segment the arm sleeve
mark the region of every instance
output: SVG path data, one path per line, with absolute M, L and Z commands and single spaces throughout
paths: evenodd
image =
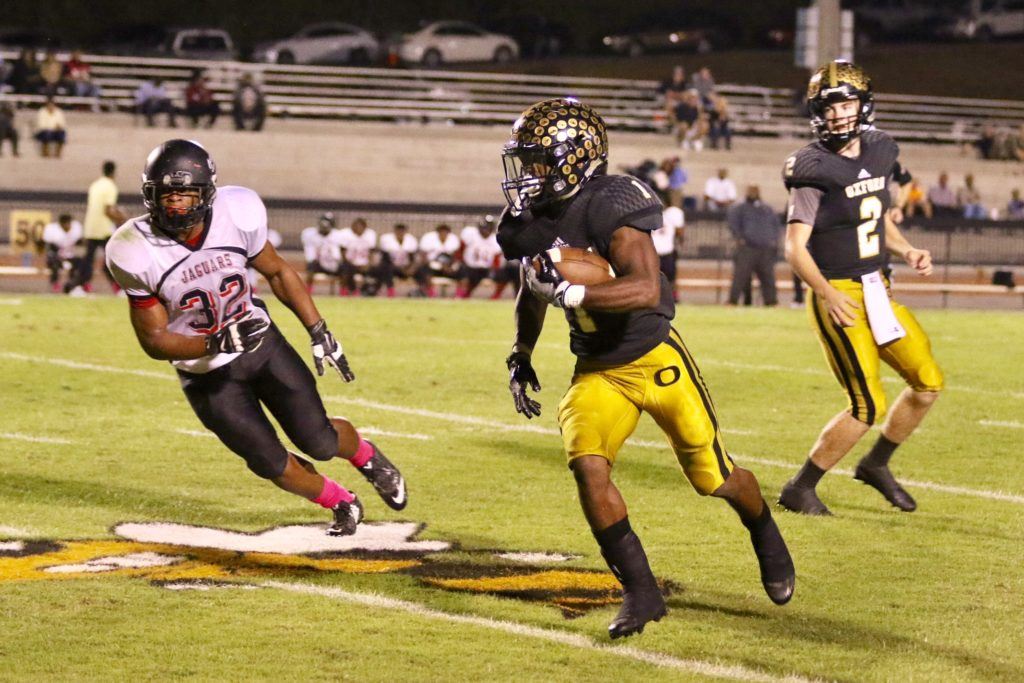
M 614 231 L 626 226 L 647 232 L 652 232 L 662 226 L 662 205 L 655 192 L 639 180 L 629 176 L 615 176 L 610 178 L 594 193 L 587 210 L 587 221 L 589 237 L 599 253 L 607 253 Z
M 806 186 L 790 189 L 787 217 L 787 223 L 798 222 L 813 226 L 817 215 L 823 193 L 820 189 Z

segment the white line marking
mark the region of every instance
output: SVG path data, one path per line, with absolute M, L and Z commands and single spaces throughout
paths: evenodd
M 977 423 L 983 426 L 1017 429 L 1024 429 L 1024 423 L 1012 421 L 1003 421 L 981 420 Z
M 457 423 L 488 427 L 499 431 L 514 432 L 526 432 L 553 435 L 560 435 L 557 429 L 528 424 L 517 425 L 477 417 L 392 405 L 361 399 L 324 396 L 324 401 L 334 401 L 378 410 L 418 416 Z M 1024 496 L 1004 492 L 972 489 L 932 482 L 901 479 L 901 483 L 914 487 L 946 493 L 1024 504 Z M 733 456 L 740 460 L 769 466 L 796 469 L 800 463 L 794 463 L 750 457 L 732 452 Z M 627 443 L 639 447 L 661 449 L 670 448 L 666 442 L 630 438 Z M 835 468 L 834 473 L 853 475 L 852 471 Z
M 0 525 L 0 534 L 8 536 L 32 536 L 37 535 L 33 531 L 12 526 Z
M 23 301 L 22 299 L 0 299 L 0 305 L 8 305 L 15 306 L 22 305 Z
M 25 544 L 21 541 L 0 541 L 0 552 L 19 552 L 24 550 Z
M 179 434 L 193 437 L 202 438 L 216 438 L 216 435 L 211 432 L 201 431 L 197 430 L 183 429 L 176 429 L 175 432 Z
M 558 434 L 557 430 L 536 425 L 514 425 L 484 418 L 446 413 L 402 406 L 397 406 L 361 399 L 355 399 L 340 397 L 322 397 L 328 400 L 380 410 L 493 428 L 502 431 L 514 431 L 547 434 Z M 78 369 L 142 376 L 152 378 L 174 380 L 174 376 L 168 374 L 97 365 L 61 359 L 51 359 L 10 352 L 0 352 L 0 357 L 33 362 L 43 362 Z M 938 483 L 906 480 L 902 483 L 912 486 L 958 495 L 963 495 L 1024 504 L 1024 496 L 994 491 L 978 490 L 945 485 Z M 771 466 L 797 467 L 792 463 L 783 463 L 776 461 L 760 461 L 737 454 L 739 458 Z M 630 440 L 632 444 L 643 447 L 668 448 L 664 443 L 639 440 Z
M 149 378 L 172 380 L 177 378 L 173 375 L 166 372 L 158 372 L 92 364 L 65 359 L 41 357 L 12 352 L 0 352 L 0 358 L 30 362 L 40 362 L 75 369 L 121 374 L 125 374 Z
M 744 681 L 805 681 L 810 680 L 798 676 L 776 677 L 766 673 L 740 666 L 693 659 L 684 659 L 627 646 L 605 645 L 583 635 L 483 617 L 448 613 L 416 603 L 374 594 L 351 592 L 336 588 L 275 581 L 268 581 L 259 585 L 291 592 L 320 596 L 367 607 L 401 612 L 424 618 L 489 629 L 527 638 L 532 638 L 645 663 L 669 669 L 715 678 Z
M 16 440 L 34 443 L 61 444 L 62 445 L 72 444 L 73 441 L 63 438 L 36 436 L 17 433 L 0 432 L 0 439 L 5 439 Z
M 394 432 L 385 430 L 370 426 L 364 426 L 360 425 L 357 430 L 361 434 L 417 440 L 424 441 L 432 440 L 433 436 L 419 433 L 408 433 Z

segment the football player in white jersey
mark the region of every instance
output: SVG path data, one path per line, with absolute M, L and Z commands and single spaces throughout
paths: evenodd
M 315 460 L 345 459 L 358 469 L 390 507 L 400 511 L 407 503 L 405 483 L 398 469 L 371 443 L 362 439 L 349 421 L 327 416 L 311 371 L 274 325 L 262 301 L 253 297 L 245 276 L 248 263 L 267 280 L 275 296 L 297 315 L 309 332 L 317 373 L 323 376 L 326 365 L 335 369 L 347 383 L 355 378 L 340 346 L 328 329 L 300 277 L 267 241 L 267 211 L 255 191 L 233 185 L 217 189 L 215 165 L 205 149 L 193 141 L 171 140 L 155 148 L 146 162 L 142 188 L 147 214 L 130 220 L 115 231 L 106 252 L 108 266 L 129 297 L 131 321 L 143 351 L 153 358 L 170 361 L 177 369 L 184 392 L 199 419 L 258 476 L 333 511 L 334 521 L 327 531 L 331 535 L 352 535 L 363 516 L 363 507 L 356 495 L 314 469 L 311 463 L 285 450 L 264 410 L 265 406 L 300 450 Z
M 51 290 L 56 293 L 62 291 L 59 282 L 59 274 L 63 271 L 67 272 L 67 286 L 63 289 L 66 293 L 70 292 L 74 283 L 73 273 L 75 268 L 81 267 L 82 259 L 77 248 L 83 238 L 83 228 L 81 223 L 73 219 L 70 214 L 61 214 L 57 222 L 46 224 L 42 234 L 42 240 L 46 248 L 46 264 L 50 272 L 49 279 Z
M 306 279 L 307 291 L 312 293 L 314 277 L 317 273 L 327 274 L 330 279 L 339 278 L 343 257 L 333 212 L 326 212 L 319 217 L 317 225 L 304 228 L 300 234 L 300 238 L 306 263 Z
M 420 287 L 420 292 L 427 297 L 434 297 L 436 293 L 432 284 L 432 278 L 437 277 L 447 278 L 457 282 L 461 279 L 463 265 L 459 259 L 459 253 L 462 245 L 458 237 L 453 234 L 450 227 L 446 224 L 439 224 L 435 230 L 425 233 L 420 239 L 419 246 L 423 264 L 417 272 L 417 281 Z
M 464 267 L 458 293 L 461 298 L 468 298 L 484 278 L 497 279 L 496 264 L 503 253 L 496 239 L 496 219 L 492 216 L 486 216 L 476 225 L 467 225 L 462 231 L 460 236 L 462 241 Z
M 682 209 L 675 206 L 666 206 L 662 213 L 662 227 L 651 232 L 656 252 L 659 257 L 660 269 L 666 276 L 672 286 L 673 298 L 675 302 L 679 301 L 677 273 L 678 246 L 681 242 L 685 221 Z
M 421 264 L 418 256 L 419 248 L 419 242 L 413 235 L 409 234 L 407 226 L 403 224 L 395 224 L 393 233 L 387 233 L 381 236 L 379 244 L 381 259 L 377 276 L 385 285 L 388 298 L 395 296 L 394 282 L 395 278 L 407 279 L 414 278 Z
M 377 246 L 377 232 L 368 228 L 366 220 L 362 218 L 355 218 L 350 227 L 339 230 L 337 241 L 343 251 L 344 259 L 341 269 L 342 277 L 342 287 L 341 292 L 343 296 L 357 293 L 356 280 L 356 275 L 362 275 L 364 279 L 363 293 L 376 293 L 376 286 L 372 286 L 369 280 L 371 268 L 371 258 Z

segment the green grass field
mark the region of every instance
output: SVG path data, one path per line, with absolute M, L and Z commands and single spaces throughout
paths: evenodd
M 359 377 L 351 386 L 330 375 L 319 382 L 329 410 L 369 430 L 410 481 L 410 507 L 391 513 L 345 462 L 322 468 L 363 495 L 369 521 L 425 524 L 417 539 L 450 543 L 442 552 L 273 553 L 175 546 L 129 536 L 118 524 L 165 522 L 253 533 L 279 526 L 324 523 L 324 512 L 259 480 L 214 439 L 204 437 L 167 364 L 147 359 L 134 341 L 124 300 L 29 297 L 0 299 L 0 463 L 0 680 L 152 679 L 531 680 L 772 680 L 786 678 L 841 680 L 1024 680 L 1024 371 L 1024 317 L 1018 314 L 953 311 L 920 312 L 950 386 L 922 428 L 896 455 L 893 467 L 920 503 L 916 514 L 896 513 L 873 491 L 840 473 L 827 476 L 819 491 L 837 516 L 821 520 L 776 513 L 798 568 L 797 593 L 789 606 L 775 608 L 763 594 L 746 534 L 724 502 L 695 496 L 649 418 L 620 454 L 616 477 L 658 576 L 674 584 L 669 617 L 621 645 L 608 642 L 605 627 L 615 612 L 605 568 L 578 508 L 552 413 L 572 374 L 564 324 L 553 311 L 534 359 L 543 384 L 544 415 L 529 424 L 513 412 L 503 362 L 512 330 L 511 303 L 332 299 L 318 301 Z M 803 459 L 821 426 L 844 405 L 802 311 L 685 307 L 675 320 L 710 385 L 733 457 L 756 473 L 770 499 Z M 271 306 L 277 322 L 304 355 L 308 349 L 301 326 L 279 305 Z M 502 551 L 567 554 L 535 566 L 496 556 Z M 839 468 L 852 468 L 867 439 Z M 900 388 L 890 372 L 890 400 Z M 184 535 L 201 547 L 198 529 Z M 166 584 L 209 590 L 167 590 Z

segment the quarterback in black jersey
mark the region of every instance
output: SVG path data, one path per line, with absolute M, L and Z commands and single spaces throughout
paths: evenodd
M 892 407 L 877 443 L 856 467 L 855 478 L 874 487 L 894 506 L 908 512 L 917 508 L 914 499 L 899 485 L 887 466 L 891 455 L 923 419 L 943 388 L 943 376 L 931 352 L 929 339 L 909 309 L 893 299 L 884 270 L 887 253 L 901 257 L 921 276 L 932 273 L 930 253 L 910 245 L 890 216 L 890 181 L 905 179 L 898 163 L 899 148 L 889 136 L 873 128 L 874 106 L 870 80 L 861 68 L 840 60 L 822 66 L 810 79 L 807 95 L 812 127 L 819 139 L 786 159 L 782 177 L 789 193 L 786 259 L 812 291 L 806 306 L 830 367 L 849 398 L 849 407 L 827 423 L 800 472 L 783 487 L 779 503 L 787 509 L 813 515 L 831 514 L 815 493 L 815 485 L 887 411 L 879 370 L 881 359 L 894 368 L 909 384 Z
M 635 428 L 642 411 L 650 414 L 664 431 L 686 476 L 698 493 L 726 499 L 749 530 L 765 591 L 779 605 L 791 599 L 796 579 L 792 560 L 753 474 L 735 465 L 724 447 L 721 430 L 709 392 L 689 352 L 669 322 L 675 314 L 671 287 L 661 271 L 650 233 L 662 225 L 662 206 L 652 190 L 632 176 L 607 175 L 607 137 L 603 119 L 588 106 L 572 99 L 552 99 L 531 106 L 516 122 L 503 155 L 506 177 L 503 187 L 508 204 L 499 225 L 498 239 L 506 258 L 525 260 L 515 311 L 516 338 L 507 362 L 516 410 L 529 418 L 540 414 L 540 404 L 526 392 L 541 390 L 530 359 L 550 303 L 564 310 L 570 326 L 570 346 L 577 359 L 573 382 L 558 407 L 558 419 L 569 464 L 577 483 L 583 510 L 608 565 L 623 585 L 623 605 L 608 629 L 612 638 L 632 635 L 666 613 L 665 603 L 637 534 L 631 530 L 624 501 L 609 477 L 617 452 Z M 555 247 L 589 248 L 609 261 L 618 277 L 590 287 L 563 281 L 546 251 Z M 539 273 L 528 263 L 539 255 L 544 266 Z

